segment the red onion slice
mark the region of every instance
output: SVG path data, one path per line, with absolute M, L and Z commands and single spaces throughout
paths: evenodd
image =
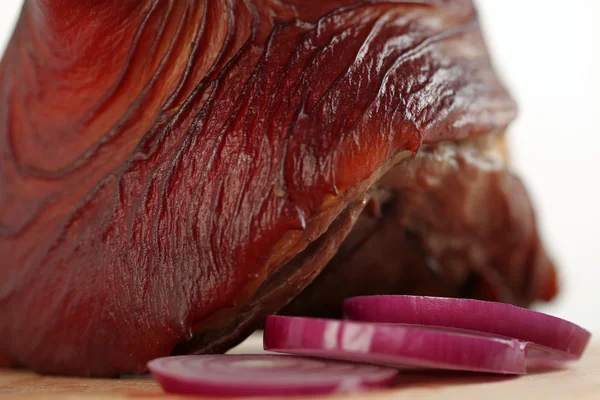
M 398 373 L 395 369 L 369 365 L 310 359 L 302 357 L 273 355 L 191 355 L 160 358 L 148 363 L 148 368 L 166 392 L 176 394 L 219 396 L 238 396 L 297 395 L 324 394 L 344 392 L 355 392 L 389 385 Z
M 365 322 L 341 321 L 322 319 L 272 316 L 267 319 L 264 336 L 264 346 L 266 350 L 308 356 L 368 363 L 403 368 L 419 368 L 461 370 L 509 374 L 526 374 L 526 344 L 514 339 L 505 339 L 426 327 L 369 323 Z
M 351 298 L 345 301 L 344 308 L 345 315 L 351 320 L 387 323 L 412 324 L 469 330 L 534 343 L 528 350 L 530 359 L 544 359 L 554 361 L 566 361 L 580 358 L 592 335 L 580 326 L 565 320 L 542 313 L 502 303 L 465 299 L 412 296 L 391 296 L 371 296 Z

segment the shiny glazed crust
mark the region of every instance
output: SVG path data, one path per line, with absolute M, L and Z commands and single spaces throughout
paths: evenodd
M 341 220 L 337 236 L 323 245 L 336 247 L 345 237 L 367 190 L 395 164 L 424 145 L 472 137 L 504 129 L 514 117 L 514 104 L 494 74 L 479 29 L 476 13 L 470 1 L 248 0 L 127 0 L 123 1 L 27 0 L 20 20 L 0 67 L 0 351 L 17 363 L 41 372 L 101 376 L 144 371 L 147 360 L 168 354 L 177 346 L 197 351 L 212 348 L 216 336 L 206 333 L 230 326 L 229 342 L 219 344 L 219 350 L 232 344 L 260 323 L 265 313 L 276 311 L 308 285 L 335 252 L 331 247 L 320 260 L 302 263 L 301 274 L 269 301 L 255 301 L 279 272 Z

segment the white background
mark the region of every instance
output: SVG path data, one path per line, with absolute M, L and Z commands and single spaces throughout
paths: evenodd
M 544 236 L 561 270 L 564 283 L 561 297 L 551 305 L 542 307 L 544 311 L 573 320 L 596 332 L 600 332 L 600 263 L 597 258 L 600 238 L 600 89 L 600 0 L 478 0 L 484 30 L 500 73 L 520 105 L 520 115 L 510 132 L 514 161 L 531 192 L 538 209 Z M 0 51 L 3 51 L 21 6 L 17 0 L 3 0 L 0 6 Z

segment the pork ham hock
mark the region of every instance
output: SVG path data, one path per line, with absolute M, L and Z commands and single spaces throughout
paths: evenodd
M 557 291 L 556 272 L 541 243 L 529 197 L 508 164 L 504 133 L 515 114 L 515 105 L 494 73 L 471 0 L 121 0 L 27 0 L 0 69 L 0 353 L 13 363 L 45 373 L 102 376 L 144 371 L 147 360 L 174 353 L 222 352 L 241 341 L 273 313 L 337 316 L 344 297 L 360 294 L 403 293 L 474 297 L 528 305 L 537 300 L 550 300 Z

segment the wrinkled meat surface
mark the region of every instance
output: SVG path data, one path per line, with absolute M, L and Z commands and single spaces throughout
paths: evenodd
M 344 0 L 126 0 L 122 1 L 28 0 L 0 67 L 0 352 L 15 363 L 41 372 L 101 376 L 144 371 L 147 360 L 175 352 L 222 351 L 242 340 L 267 314 L 277 312 L 316 278 L 348 234 L 363 207 L 368 207 L 366 194 L 374 184 L 403 187 L 401 173 L 387 185 L 381 179 L 391 167 L 419 152 L 420 146 L 475 137 L 505 129 L 514 116 L 514 104 L 494 74 L 471 0 L 378 1 Z M 455 231 L 444 209 L 438 214 L 381 226 L 399 238 L 385 236 L 385 242 L 405 246 L 405 226 L 410 229 L 416 246 L 441 266 L 432 279 L 462 284 L 467 268 L 456 267 L 445 240 Z M 484 253 L 472 257 L 489 257 L 487 271 L 496 271 L 507 291 L 532 270 L 521 266 L 531 249 L 520 249 L 504 268 L 501 255 Z M 531 216 L 526 196 L 501 198 L 506 186 L 492 184 L 481 194 L 513 210 L 493 216 Z M 533 238 L 535 225 L 499 221 L 493 228 L 523 230 L 524 237 Z M 515 301 L 532 299 L 536 292 L 514 287 Z M 467 169 L 447 175 L 460 186 L 470 182 L 459 174 L 480 172 Z M 505 183 L 519 193 L 521 186 L 507 174 Z M 457 200 L 479 204 L 474 191 Z M 449 225 L 439 232 L 438 216 Z M 484 242 L 472 248 L 488 249 Z M 466 223 L 460 215 L 455 224 Z
M 369 203 L 349 235 L 321 275 L 284 310 L 283 314 L 325 317 L 341 317 L 343 299 L 354 296 L 382 294 L 409 294 L 472 298 L 499 301 L 526 306 L 539 299 L 549 300 L 556 294 L 557 286 L 554 266 L 544 250 L 536 229 L 535 214 L 523 185 L 507 166 L 502 136 L 491 136 L 464 143 L 445 143 L 421 149 L 415 158 L 398 164 L 377 182 L 369 192 Z

